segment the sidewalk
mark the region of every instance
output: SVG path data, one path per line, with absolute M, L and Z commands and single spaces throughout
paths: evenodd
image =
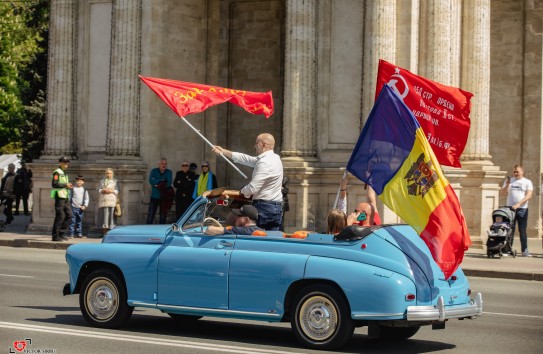
M 497 278 L 506 278 L 510 279 L 543 281 L 543 253 L 541 240 L 537 239 L 529 238 L 528 243 L 530 251 L 533 257 L 519 257 L 487 258 L 486 251 L 486 247 L 479 249 L 471 247 L 465 254 L 461 267 L 467 276 L 471 276 Z M 78 238 L 63 242 L 51 242 L 51 235 L 37 234 L 26 234 L 26 227 L 30 220 L 30 216 L 18 215 L 11 225 L 6 225 L 5 231 L 0 233 L 0 246 L 17 247 L 23 247 L 64 250 L 74 243 L 97 243 L 101 242 L 101 238 Z M 520 248 L 518 235 L 516 235 L 513 249 L 514 247 L 520 255 Z

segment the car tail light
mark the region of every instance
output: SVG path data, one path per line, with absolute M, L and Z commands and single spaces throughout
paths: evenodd
M 363 250 L 367 248 L 367 246 L 364 242 L 362 245 L 361 243 L 361 249 L 363 249 Z
M 224 199 L 218 199 L 216 202 L 217 205 L 226 206 L 228 206 L 229 203 L 228 200 Z
M 468 288 L 467 295 L 470 296 L 472 292 L 470 288 L 469 290 Z
M 413 294 L 409 293 L 411 294 L 406 294 L 405 296 L 405 300 L 408 301 L 414 301 L 416 299 L 416 295 L 414 294 Z
M 451 276 L 450 280 L 453 281 L 457 280 L 457 276 L 453 275 L 454 276 Z

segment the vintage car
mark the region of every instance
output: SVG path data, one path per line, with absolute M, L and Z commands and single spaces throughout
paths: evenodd
M 193 321 L 205 316 L 279 322 L 290 322 L 296 338 L 305 346 L 316 349 L 334 349 L 345 345 L 352 336 L 355 327 L 368 326 L 368 337 L 402 340 L 411 337 L 424 325 L 431 325 L 435 329 L 443 329 L 448 319 L 472 319 L 482 314 L 482 295 L 478 293 L 472 296 L 468 281 L 460 268 L 447 280 L 434 261 L 426 245 L 409 225 L 386 225 L 371 227 L 349 227 L 336 236 L 309 232 L 286 234 L 276 231 L 261 232 L 256 235 L 230 235 L 208 236 L 203 233 L 209 224 L 224 225 L 228 222 L 230 208 L 238 208 L 246 201 L 229 197 L 220 192 L 196 199 L 177 223 L 170 225 L 144 225 L 120 226 L 108 232 L 100 244 L 73 244 L 66 251 L 70 282 L 64 286 L 63 295 L 79 294 L 80 308 L 85 319 L 94 327 L 117 328 L 129 319 L 135 307 L 157 309 L 180 321 Z

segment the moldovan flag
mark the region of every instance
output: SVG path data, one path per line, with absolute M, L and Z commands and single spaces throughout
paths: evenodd
M 416 230 L 429 248 L 434 259 L 441 269 L 447 279 L 453 274 L 463 259 L 464 252 L 471 244 L 464 217 L 456 194 L 446 179 L 421 127 L 409 109 L 389 86 L 385 84 L 374 106 L 360 136 L 347 166 L 348 171 L 371 186 L 383 202 L 387 206 Z
M 274 110 L 272 94 L 271 91 L 263 93 L 232 89 L 193 83 L 156 78 L 146 77 L 139 75 L 140 79 L 145 83 L 176 113 L 182 117 L 189 114 L 201 112 L 212 106 L 223 103 L 228 101 L 241 107 L 248 112 L 254 114 L 263 114 L 267 118 L 272 114 Z
M 385 83 L 389 85 L 409 108 L 421 126 L 427 139 L 432 147 L 439 163 L 446 166 L 461 167 L 460 158 L 467 142 L 470 126 L 470 99 L 474 95 L 461 89 L 444 85 L 414 74 L 404 69 L 380 59 L 377 78 L 376 91 L 376 99 Z

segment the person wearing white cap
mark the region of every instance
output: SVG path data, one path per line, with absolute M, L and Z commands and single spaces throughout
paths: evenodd
M 220 235 L 224 234 L 247 235 L 251 235 L 254 231 L 263 230 L 255 224 L 258 217 L 258 211 L 253 205 L 247 204 L 238 209 L 232 209 L 232 212 L 236 217 L 234 226 L 230 227 L 209 226 L 205 232 L 206 235 Z

